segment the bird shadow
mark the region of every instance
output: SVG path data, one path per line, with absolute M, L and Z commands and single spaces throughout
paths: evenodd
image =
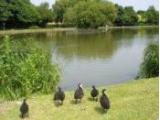
M 100 107 L 97 106 L 94 108 L 97 113 L 102 114 L 106 114 L 108 112 L 106 111 Z
M 94 98 L 88 97 L 88 99 L 89 101 L 98 102 L 98 98 L 92 99 Z
M 94 99 L 90 97 L 88 97 L 89 102 L 90 101 L 94 101 Z
M 77 103 L 75 100 L 71 100 L 70 102 L 72 105 L 76 105 L 81 103 L 81 101 L 77 101 Z
M 63 106 L 62 105 L 60 102 L 54 101 L 54 105 L 57 107 Z

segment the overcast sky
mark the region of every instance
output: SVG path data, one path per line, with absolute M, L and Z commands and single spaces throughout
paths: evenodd
M 158 11 L 159 9 L 159 0 L 109 0 L 115 3 L 118 3 L 119 5 L 126 6 L 133 6 L 135 10 L 145 10 L 151 5 L 153 5 Z M 54 3 L 55 3 L 55 0 L 32 0 L 30 1 L 36 5 L 38 5 L 42 2 L 47 2 L 51 5 L 50 6 Z

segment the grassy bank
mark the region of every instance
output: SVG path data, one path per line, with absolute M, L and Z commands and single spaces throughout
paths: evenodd
M 145 80 L 147 79 L 128 82 L 128 83 L 107 87 L 107 93 L 110 99 L 111 103 L 111 108 L 108 112 L 107 114 L 103 112 L 98 102 L 91 101 L 89 97 L 90 95 L 90 89 L 86 89 L 85 92 L 85 96 L 81 104 L 74 104 L 72 100 L 73 98 L 73 92 L 66 92 L 66 99 L 63 106 L 57 107 L 54 104 L 52 100 L 52 95 L 36 96 L 32 97 L 28 99 L 28 102 L 30 106 L 30 116 L 27 120 L 85 120 L 139 120 L 157 120 L 158 118 L 158 78 L 154 78 Z M 15 101 L 11 102 L 4 102 L 0 103 L 0 120 L 19 120 L 19 110 L 20 102 L 18 101 Z M 98 88 L 101 89 L 103 88 Z
M 19 34 L 34 33 L 38 33 L 42 32 L 40 33 L 45 32 L 50 32 L 65 31 L 73 31 L 76 29 L 74 28 L 38 28 L 36 29 L 21 29 L 17 30 L 19 29 L 5 30 L 0 30 L 0 35 L 10 34 L 10 35 L 15 34 Z
M 78 29 L 73 27 L 70 27 L 66 28 L 45 28 L 29 29 L 18 29 L 4 30 L 0 30 L 0 35 L 5 35 L 5 34 L 9 35 L 16 34 L 22 34 L 33 33 L 37 33 L 50 32 L 69 31 L 74 31 L 81 30 L 79 31 L 84 30 L 82 31 L 87 30 L 87 31 L 90 30 L 95 30 L 97 29 Z M 107 29 L 132 29 L 147 28 L 157 28 L 160 26 L 109 26 Z M 103 30 L 101 29 L 107 30 L 105 29 L 107 28 L 103 27 L 97 30 Z
M 138 26 L 110 26 L 107 28 L 112 29 L 134 29 L 147 28 L 159 28 L 159 26 L 157 25 L 140 25 Z

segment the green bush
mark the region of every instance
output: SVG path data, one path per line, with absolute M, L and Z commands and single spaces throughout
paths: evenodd
M 52 92 L 60 78 L 60 75 L 59 70 L 57 65 L 51 63 L 51 59 L 49 53 L 43 50 L 34 44 L 34 41 L 24 40 L 11 40 L 10 37 L 6 36 L 5 37 L 1 42 L 0 45 L 0 96 L 1 96 L 8 99 L 16 99 L 22 97 L 27 96 L 34 93 L 46 93 Z
M 154 77 L 159 75 L 159 48 L 158 44 L 150 44 L 145 50 L 143 63 L 141 64 L 141 68 L 140 77 L 143 78 L 143 77 L 146 78 Z
M 72 7 L 69 7 L 65 13 L 64 16 L 64 23 L 69 24 L 75 26 L 79 28 L 97 28 L 101 26 L 110 25 L 112 24 L 116 16 L 116 9 L 114 4 L 110 2 L 106 1 L 101 1 L 103 0 L 95 1 L 88 0 L 84 1 L 80 1 Z

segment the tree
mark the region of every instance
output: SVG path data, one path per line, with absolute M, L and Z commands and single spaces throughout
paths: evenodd
M 53 13 L 49 8 L 49 4 L 46 2 L 42 3 L 41 2 L 40 6 L 37 7 L 39 8 L 37 8 L 40 15 L 39 24 L 41 26 L 46 26 L 47 23 L 52 21 L 53 19 Z
M 155 10 L 154 6 L 150 6 L 146 12 L 146 16 L 147 18 L 146 23 L 151 24 L 159 24 L 159 12 Z
M 143 25 L 144 23 L 145 25 L 147 20 L 146 11 L 140 10 L 138 12 L 137 10 L 138 22 L 138 23 Z
M 80 28 L 96 28 L 100 26 L 103 26 L 107 24 L 111 24 L 114 21 L 116 13 L 115 6 L 110 2 L 98 0 L 97 1 L 95 0 L 94 1 L 90 0 L 84 0 L 80 1 L 72 7 L 69 8 L 66 12 L 64 16 L 64 22 L 68 24 L 72 24 Z
M 63 22 L 63 18 L 66 11 L 72 4 L 71 5 L 72 1 L 73 0 L 57 0 L 53 6 L 53 10 L 55 17 L 54 15 L 55 19 L 55 22 L 61 22 L 62 23 Z
M 159 45 L 157 44 L 150 44 L 145 50 L 143 62 L 141 65 L 140 77 L 148 78 L 158 76 L 159 74 Z
M 117 11 L 118 9 L 117 16 L 115 22 L 116 25 L 121 25 L 119 26 L 126 25 L 124 26 L 136 25 L 138 22 L 138 17 L 136 13 L 133 8 L 133 7 L 128 6 L 128 7 L 123 8 L 122 6 L 118 6 L 117 4 Z
M 8 20 L 11 16 L 12 15 L 10 11 L 10 6 L 8 6 L 7 2 L 3 0 L 0 0 L 0 27 L 4 29 L 5 29 L 5 25 Z
M 39 14 L 35 6 L 34 6 L 27 0 L 14 0 L 10 2 L 11 6 L 12 17 L 10 21 L 10 22 L 14 22 L 14 24 L 18 23 L 19 26 L 19 24 L 21 25 L 28 26 L 33 24 L 37 24 L 35 23 L 37 22 L 39 18 Z

